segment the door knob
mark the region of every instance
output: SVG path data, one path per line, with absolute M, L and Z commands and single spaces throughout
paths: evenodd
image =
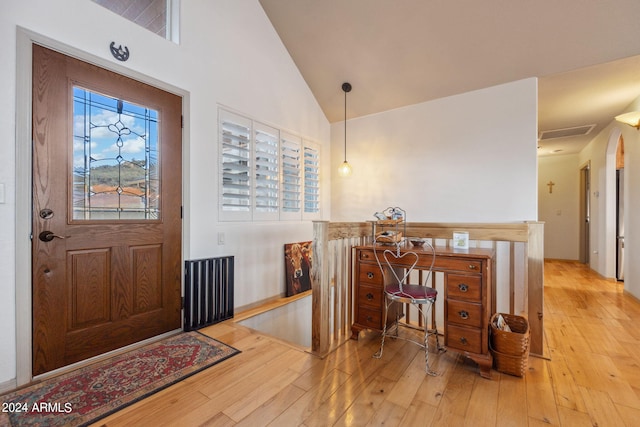
M 56 234 L 50 231 L 42 231 L 38 236 L 41 241 L 45 242 L 49 242 L 55 239 L 56 238 L 63 239 L 67 238 L 64 236 L 56 235 Z

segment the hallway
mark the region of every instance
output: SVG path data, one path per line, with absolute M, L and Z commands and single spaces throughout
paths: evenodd
M 637 425 L 640 414 L 640 313 L 640 301 L 623 292 L 623 283 L 602 278 L 582 264 L 547 260 L 545 264 L 545 330 L 551 361 L 546 363 L 555 395 L 555 400 L 561 425 L 598 425 L 625 426 Z

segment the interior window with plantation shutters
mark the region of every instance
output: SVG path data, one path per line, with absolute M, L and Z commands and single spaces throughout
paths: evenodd
M 281 219 L 301 219 L 302 215 L 301 203 L 302 187 L 302 176 L 301 172 L 302 152 L 302 143 L 301 138 L 284 133 L 281 136 L 280 144 L 282 164 L 282 198 Z
M 221 146 L 221 152 L 220 207 L 222 220 L 247 220 L 252 218 L 251 189 L 251 120 L 224 110 L 220 110 L 219 117 L 219 127 Z
M 304 210 L 303 219 L 320 219 L 320 152 L 319 147 L 315 144 L 305 141 L 304 146 Z
M 285 220 L 308 220 L 321 219 L 320 168 L 321 162 L 319 145 L 305 140 L 301 137 L 219 107 L 219 168 L 220 172 L 219 197 L 219 217 L 220 221 Z
M 279 144 L 279 130 L 259 123 L 254 123 L 254 148 L 255 170 L 254 219 L 269 220 L 277 220 L 279 217 L 279 152 L 278 148 Z

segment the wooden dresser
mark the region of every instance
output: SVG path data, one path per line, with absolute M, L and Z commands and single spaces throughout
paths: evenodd
M 489 348 L 489 322 L 495 306 L 495 296 L 493 278 L 495 266 L 493 249 L 472 248 L 467 250 L 457 250 L 447 247 L 436 247 L 436 258 L 433 271 L 444 273 L 444 295 L 440 292 L 437 298 L 444 299 L 444 336 L 447 349 L 460 352 L 480 365 L 480 373 L 483 377 L 490 378 L 493 360 Z M 355 266 L 354 285 L 356 302 L 352 338 L 356 340 L 362 330 L 368 329 L 381 331 L 383 326 L 384 279 L 373 252 L 373 246 L 357 246 L 355 250 Z M 401 249 L 414 251 L 420 256 L 416 269 L 428 269 L 431 264 L 432 251 L 409 246 Z M 392 322 L 397 314 L 393 311 L 388 314 L 387 322 Z M 375 250 L 382 251 L 390 247 L 378 246 Z M 394 310 L 402 310 L 399 304 L 393 304 Z M 401 257 L 396 265 L 403 267 Z M 393 276 L 388 274 L 384 276 L 389 280 Z

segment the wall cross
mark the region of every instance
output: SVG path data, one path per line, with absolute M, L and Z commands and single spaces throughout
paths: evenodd
M 547 185 L 549 188 L 549 193 L 552 193 L 553 189 L 553 186 L 556 184 L 552 181 L 549 181 L 547 184 Z

